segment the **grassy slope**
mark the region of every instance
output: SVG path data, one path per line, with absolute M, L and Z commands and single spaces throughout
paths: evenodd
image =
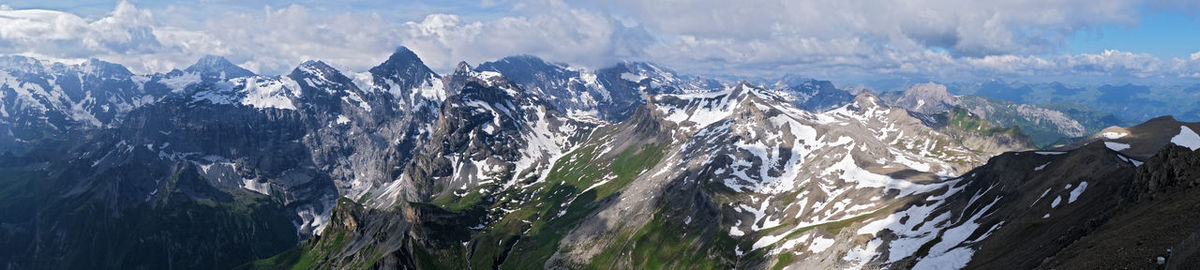
M 475 268 L 485 267 L 496 258 L 502 255 L 506 258 L 500 267 L 511 269 L 523 269 L 540 268 L 557 250 L 559 241 L 577 224 L 597 207 L 593 202 L 608 198 L 618 193 L 644 171 L 654 166 L 662 157 L 666 147 L 662 145 L 649 144 L 627 148 L 614 158 L 607 159 L 595 156 L 598 144 L 583 148 L 561 159 L 549 175 L 543 187 L 536 188 L 544 191 L 533 197 L 533 201 L 500 219 L 491 230 L 480 235 L 477 239 L 483 243 L 498 241 L 511 249 L 507 254 L 501 254 L 502 250 L 488 250 L 486 246 L 477 251 L 472 259 Z M 590 190 L 583 191 L 611 174 L 616 177 Z

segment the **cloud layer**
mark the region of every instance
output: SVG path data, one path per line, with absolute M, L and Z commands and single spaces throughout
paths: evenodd
M 385 17 L 369 10 L 295 5 L 219 12 L 198 12 L 186 5 L 155 9 L 141 8 L 120 1 L 110 13 L 93 19 L 62 11 L 0 9 L 0 54 L 21 54 L 68 62 L 94 57 L 123 64 L 138 72 L 162 72 L 186 66 L 204 54 L 222 55 L 258 73 L 275 74 L 286 72 L 303 60 L 320 59 L 351 70 L 364 70 L 384 59 L 399 44 L 413 49 L 435 69 L 448 70 L 459 61 L 476 63 L 516 54 L 531 54 L 561 62 L 597 68 L 621 60 L 655 61 L 687 73 L 768 77 L 792 74 L 858 83 L 874 80 L 957 81 L 1000 79 L 1094 82 L 1098 77 L 1107 80 L 1157 80 L 1175 82 L 1200 80 L 1200 51 L 1186 58 L 1165 58 L 1142 53 L 1113 50 L 1092 54 L 1061 54 L 1071 36 L 1082 31 L 1095 31 L 1105 25 L 1135 25 L 1140 19 L 1139 10 L 1175 10 L 1194 15 L 1198 6 L 1187 1 L 1088 0 L 1012 1 L 913 0 L 831 1 L 802 0 L 692 1 L 581 0 L 568 3 L 557 0 L 503 1 L 480 1 L 477 8 L 501 12 L 432 12 L 408 19 Z

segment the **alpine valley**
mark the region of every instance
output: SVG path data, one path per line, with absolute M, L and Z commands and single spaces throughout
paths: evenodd
M 1171 248 L 1169 268 L 1200 265 L 1200 125 L 1162 116 L 1121 128 L 1119 119 L 1087 108 L 1028 104 L 977 95 L 953 95 L 944 84 L 919 84 L 900 92 L 849 91 L 826 81 L 789 77 L 762 84 L 681 75 L 650 62 L 622 62 L 599 70 L 572 66 L 521 54 L 481 64 L 460 63 L 449 74 L 437 74 L 412 51 L 402 46 L 383 62 L 363 73 L 346 72 L 320 61 L 307 61 L 282 76 L 261 76 L 217 56 L 206 56 L 184 70 L 136 75 L 121 65 L 94 60 L 72 65 L 19 56 L 0 58 L 0 269 L 911 269 L 1042 269 L 1151 268 Z

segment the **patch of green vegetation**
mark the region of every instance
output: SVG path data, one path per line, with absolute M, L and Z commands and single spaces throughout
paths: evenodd
M 435 199 L 429 203 L 445 210 L 453 212 L 459 212 L 478 205 L 482 202 L 485 196 L 482 191 L 494 188 L 494 185 L 484 185 L 486 186 L 481 186 L 477 189 L 472 191 L 468 191 L 463 196 L 459 196 L 456 194 L 446 194 Z
M 772 266 L 771 270 L 783 270 L 786 266 L 791 264 L 794 260 L 794 254 L 791 252 L 781 252 L 777 257 L 777 261 L 775 265 Z
M 327 235 L 321 237 L 329 237 L 332 241 L 318 241 L 316 245 L 306 251 L 290 269 L 311 269 L 318 263 L 336 252 L 344 246 L 348 232 L 340 230 L 335 230 L 331 232 L 327 231 Z
M 987 135 L 1003 134 L 1016 136 L 1023 135 L 1020 126 L 1014 126 L 1006 128 L 995 127 L 987 120 L 973 114 L 961 107 L 953 107 L 949 113 L 949 120 L 950 126 L 961 131 L 977 133 Z
M 592 203 L 611 197 L 622 190 L 638 176 L 654 166 L 663 157 L 666 145 L 650 144 L 629 147 L 613 157 L 601 157 L 597 151 L 599 142 L 575 150 L 559 160 L 544 181 L 529 189 L 540 191 L 530 196 L 531 200 L 508 213 L 491 226 L 491 230 L 477 235 L 474 241 L 481 243 L 499 243 L 495 245 L 479 245 L 472 251 L 470 260 L 473 267 L 479 269 L 493 268 L 498 261 L 504 269 L 531 269 L 540 268 L 555 253 L 562 238 L 597 206 Z M 518 194 L 499 194 L 501 198 Z M 592 187 L 602 181 L 608 181 L 601 185 Z M 502 198 L 499 202 L 509 201 Z
M 667 146 L 664 144 L 649 144 L 640 149 L 627 149 L 620 154 L 612 164 L 612 172 L 616 174 L 616 178 L 607 183 L 596 188 L 598 193 L 597 197 L 601 198 L 605 198 L 617 192 L 625 187 L 646 170 L 653 167 L 663 156 Z
M 592 258 L 591 264 L 586 268 L 595 269 L 629 268 L 634 269 L 730 269 L 734 267 L 723 262 L 719 257 L 723 251 L 733 250 L 735 243 L 733 239 L 714 230 L 694 231 L 687 231 L 685 225 L 672 223 L 661 214 L 656 214 L 648 223 L 633 233 L 623 233 L 615 243 L 620 243 L 609 247 Z
M 257 260 L 248 264 L 236 267 L 233 269 L 242 270 L 251 269 L 272 270 L 295 269 L 306 269 L 297 267 L 296 266 L 306 252 L 303 246 L 296 246 L 272 257 Z M 311 262 L 305 265 L 310 266 Z

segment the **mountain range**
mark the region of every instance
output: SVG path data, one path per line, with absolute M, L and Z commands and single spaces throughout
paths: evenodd
M 1167 248 L 1174 248 L 1171 266 L 1196 265 L 1195 209 L 1191 200 L 1200 163 L 1200 124 L 1161 117 L 1128 127 L 1114 126 L 1126 120 L 1089 109 L 952 94 L 943 85 L 919 84 L 904 92 L 847 92 L 828 81 L 787 79 L 766 85 L 684 76 L 652 63 L 624 62 L 594 70 L 522 55 L 474 65 L 461 63 L 447 75 L 432 71 L 413 51 L 400 47 L 382 63 L 362 73 L 341 71 L 321 61 L 306 61 L 286 75 L 260 76 L 216 56 L 204 57 L 188 68 L 155 74 L 133 74 L 122 66 L 93 59 L 74 66 L 17 56 L 0 57 L 0 264 L 6 269 L 168 269 L 173 268 L 318 269 L 402 268 L 406 269 L 659 268 L 711 269 L 942 268 L 1146 268 Z

